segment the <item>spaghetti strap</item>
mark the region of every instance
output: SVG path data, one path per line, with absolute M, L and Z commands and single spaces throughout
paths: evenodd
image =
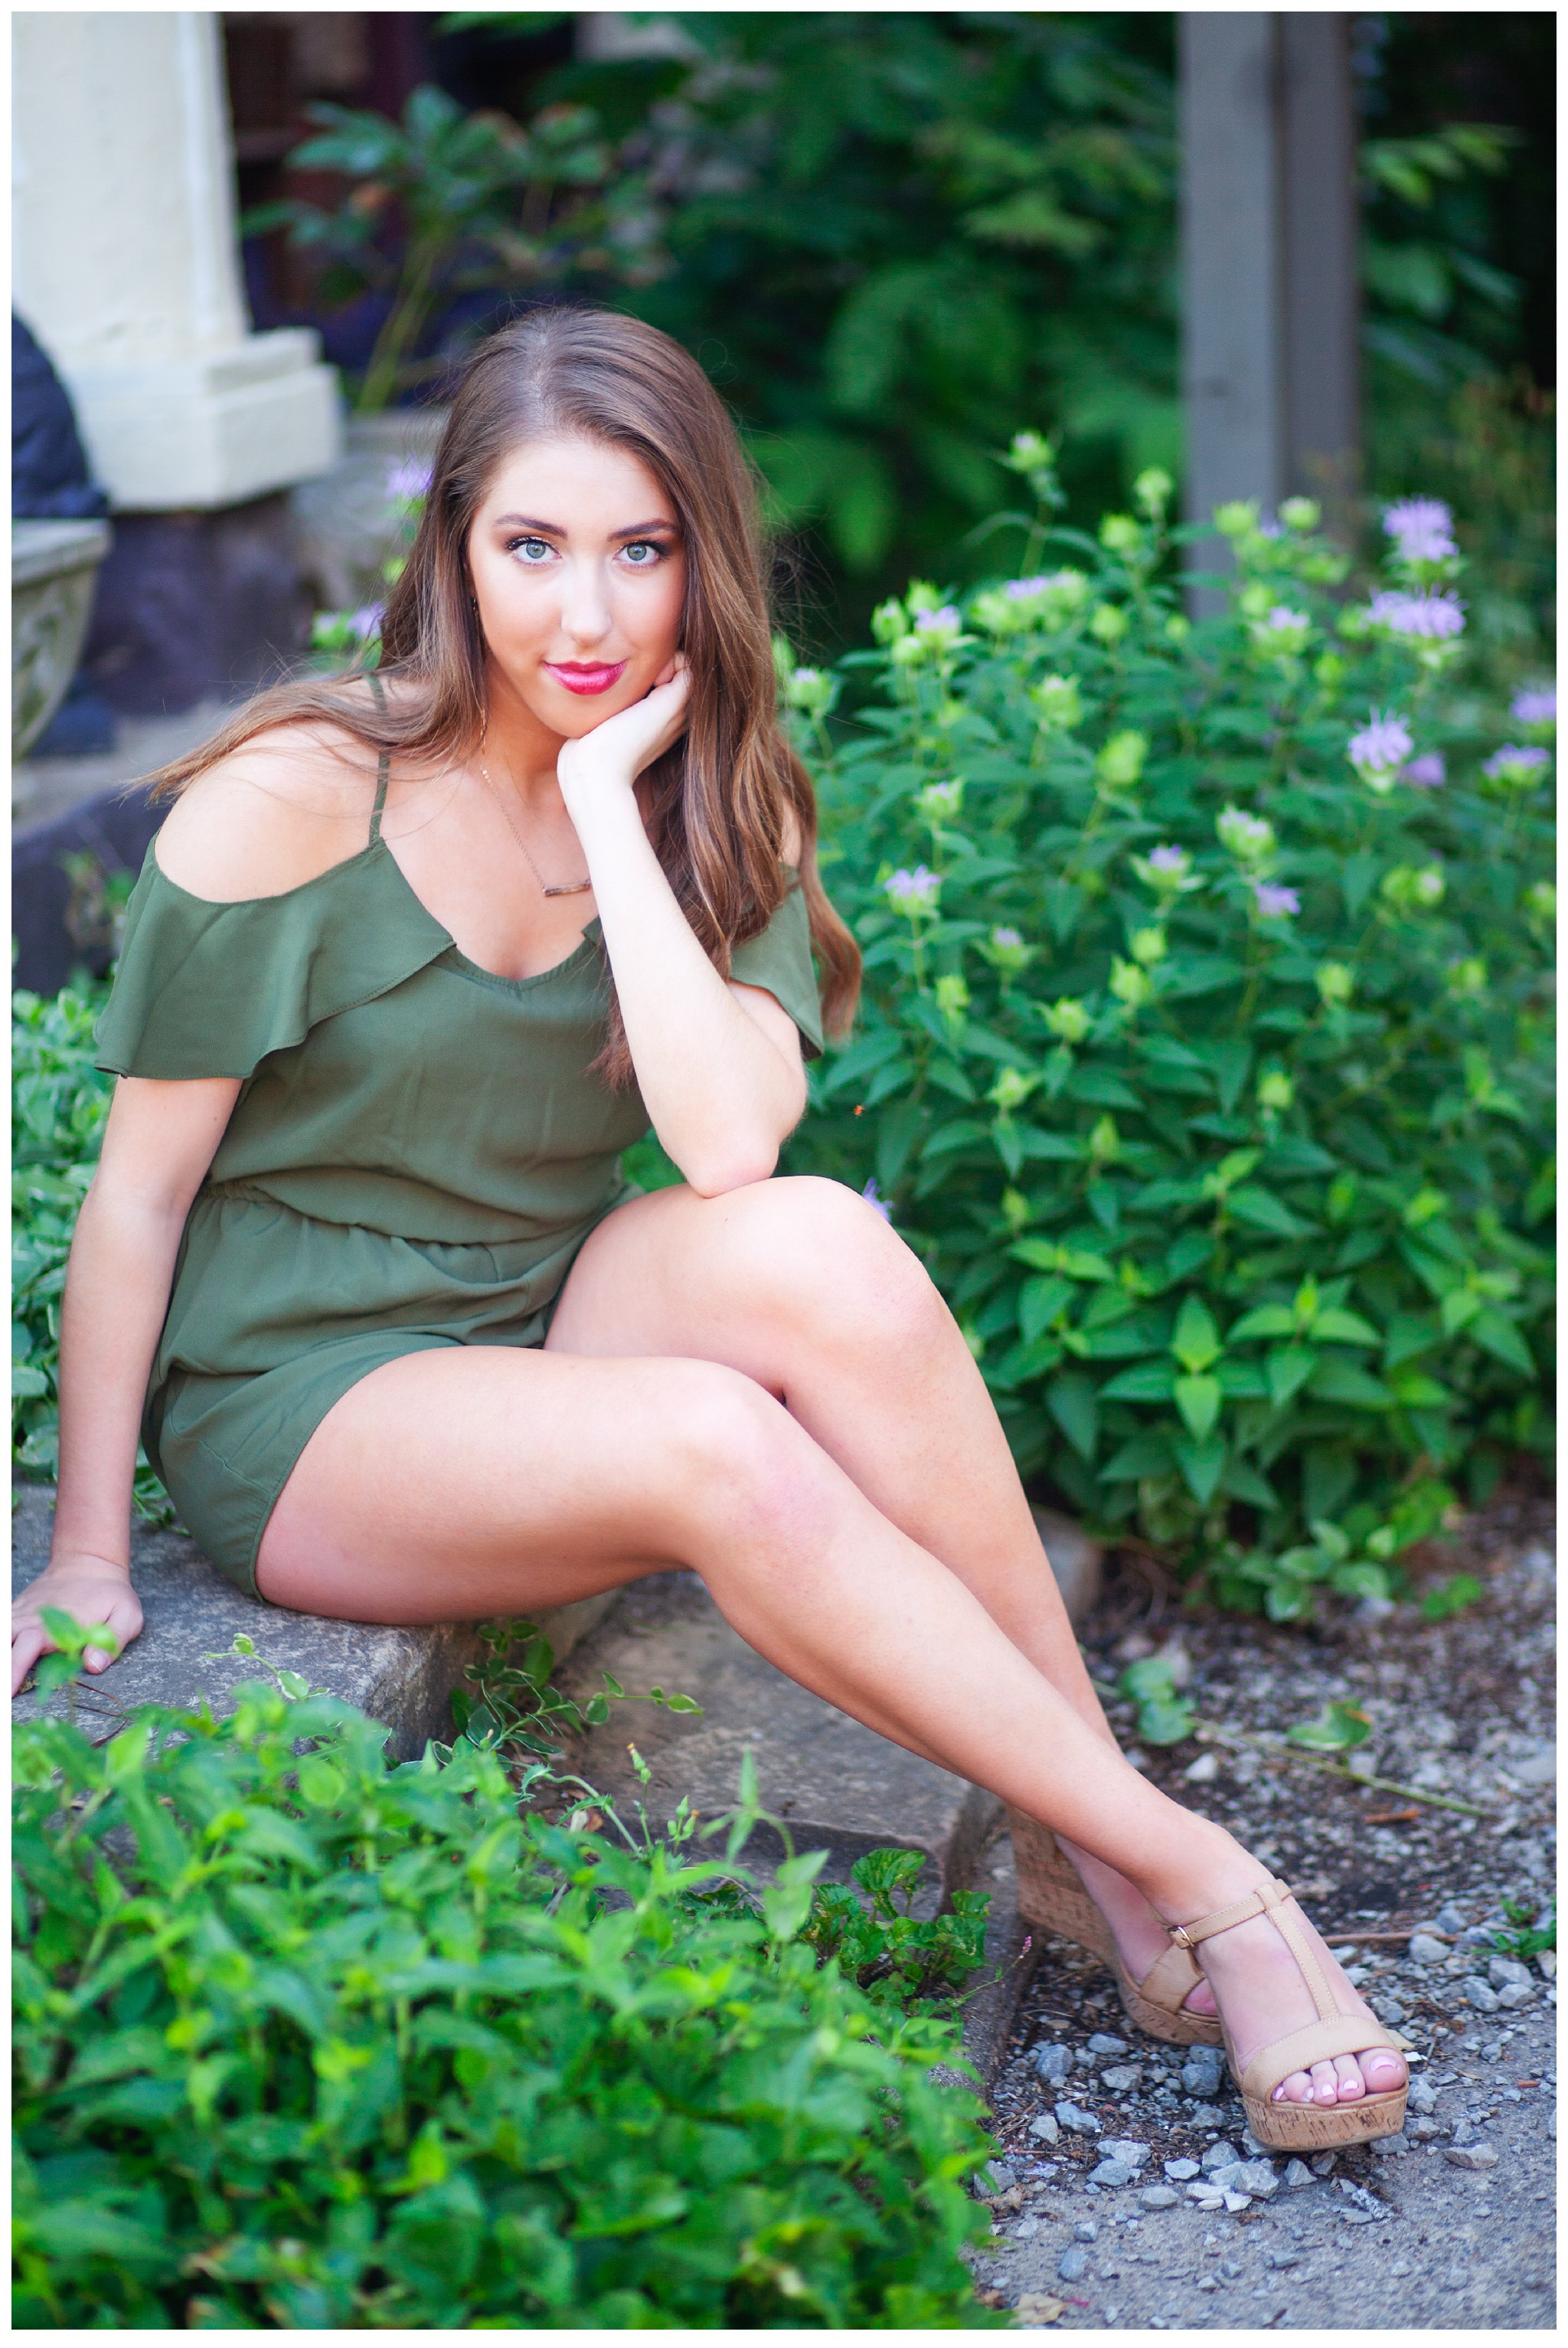
M 378 844 L 381 835 L 381 827 L 389 779 L 390 752 L 382 751 L 378 763 L 376 793 L 374 805 L 368 845 Z M 373 669 L 366 672 L 366 678 L 379 712 L 384 716 L 386 706 L 383 685 L 377 672 Z

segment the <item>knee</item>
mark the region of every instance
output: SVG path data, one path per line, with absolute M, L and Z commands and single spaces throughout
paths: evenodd
M 840 1347 L 865 1345 L 883 1354 L 891 1348 L 923 1355 L 953 1334 L 952 1318 L 924 1266 L 874 1205 L 842 1183 L 804 1176 L 769 1184 L 769 1221 L 757 1244 L 759 1285 L 781 1314 L 818 1339 Z
M 813 1447 L 779 1402 L 753 1380 L 720 1365 L 693 1360 L 670 1364 L 664 1388 L 666 1438 L 662 1450 L 671 1504 L 682 1521 L 730 1539 L 742 1529 L 775 1535 L 786 1521 L 799 1515 L 811 1478 Z

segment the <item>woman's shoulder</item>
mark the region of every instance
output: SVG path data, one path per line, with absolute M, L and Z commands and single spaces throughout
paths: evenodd
M 180 792 L 159 832 L 153 856 L 162 875 L 190 895 L 215 902 L 235 902 L 281 895 L 353 859 L 367 845 L 377 788 L 379 754 L 346 724 L 312 715 L 264 726 L 200 771 Z

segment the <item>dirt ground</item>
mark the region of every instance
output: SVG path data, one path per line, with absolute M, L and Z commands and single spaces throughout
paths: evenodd
M 1083 1638 L 1091 1670 L 1107 1687 L 1130 1660 L 1173 1649 L 1196 1713 L 1195 1735 L 1173 1747 L 1138 1749 L 1132 1704 L 1110 1707 L 1140 1766 L 1173 1796 L 1217 1818 L 1298 1890 L 1377 2013 L 1412 2041 L 1417 2080 L 1405 2133 L 1381 2152 L 1357 2147 L 1316 2176 L 1275 2159 L 1273 2182 L 1235 2209 L 1200 2208 L 1190 2167 L 1219 2146 L 1251 2158 L 1241 2105 L 1228 2083 L 1194 2095 L 1182 2053 L 1143 2037 L 1128 2024 L 1104 1970 L 1063 1942 L 1048 1941 L 1019 2013 L 992 2099 L 1010 2181 L 995 2203 L 995 2255 L 979 2261 L 981 2285 L 1029 2323 L 1098 2329 L 1546 2327 L 1551 2324 L 1554 2168 L 1554 1959 L 1532 1959 L 1512 1984 L 1491 1967 L 1506 1900 L 1542 1919 L 1554 1882 L 1553 1516 L 1541 1498 L 1512 1494 L 1414 1557 L 1415 1591 L 1390 1610 L 1335 1601 L 1314 1628 L 1186 1613 L 1141 1567 L 1121 1565 Z M 1373 1725 L 1348 1777 L 1276 1741 L 1336 1700 L 1354 1704 Z M 1422 1591 L 1460 1571 L 1475 1575 L 1485 1594 L 1447 1623 L 1421 1619 Z M 1144 2147 L 1126 2185 L 1089 2183 L 1112 2142 Z M 998 1886 L 1011 1874 L 1005 1843 L 991 1853 Z M 1063 2098 L 1090 2127 L 1055 2125 Z

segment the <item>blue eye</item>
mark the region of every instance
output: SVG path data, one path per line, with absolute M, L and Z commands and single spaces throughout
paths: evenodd
M 553 551 L 548 541 L 536 538 L 528 538 L 513 541 L 510 551 L 520 556 L 526 567 L 539 567 L 538 558 L 548 557 Z
M 623 551 L 631 567 L 644 568 L 652 567 L 662 558 L 663 549 L 651 541 L 634 541 L 624 547 Z

